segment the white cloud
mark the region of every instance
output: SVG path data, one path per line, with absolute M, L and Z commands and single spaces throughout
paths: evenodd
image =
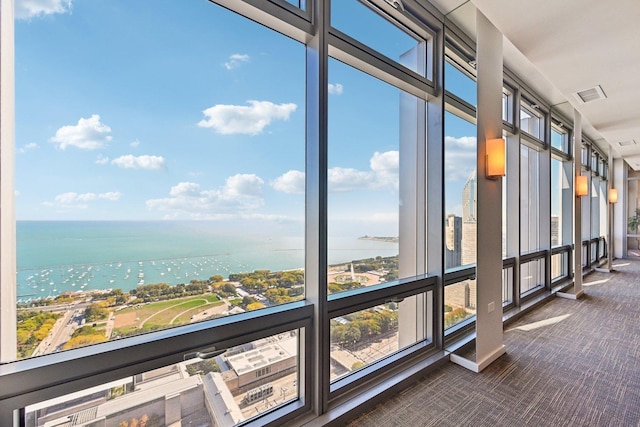
M 108 134 L 112 131 L 110 127 L 100 122 L 100 116 L 95 114 L 88 118 L 80 118 L 77 125 L 69 125 L 59 128 L 56 132 L 55 136 L 51 138 L 52 142 L 58 143 L 58 148 L 64 150 L 69 146 L 73 146 L 85 150 L 93 150 L 102 148 L 113 138 Z
M 121 197 L 122 194 L 119 192 L 108 192 L 104 193 L 98 194 L 98 198 L 101 199 L 112 201 L 118 201 Z
M 476 137 L 468 136 L 457 138 L 445 136 L 445 181 L 466 180 L 471 172 L 476 168 L 477 145 L 476 141 Z
M 18 152 L 22 154 L 26 153 L 26 152 L 34 150 L 40 147 L 39 146 L 39 145 L 35 143 L 28 143 L 18 149 Z
M 271 182 L 271 187 L 278 191 L 290 194 L 300 194 L 304 193 L 305 187 L 305 173 L 300 171 L 294 170 L 290 170 L 281 176 L 277 178 Z
M 85 193 L 67 192 L 59 194 L 55 197 L 53 202 L 45 202 L 44 205 L 53 207 L 86 209 L 89 205 L 86 203 L 100 200 L 113 201 L 111 202 L 118 201 L 121 197 L 121 192 L 115 192 L 95 193 L 91 192 Z
M 105 156 L 104 156 L 101 154 L 99 154 L 95 162 L 97 164 L 104 165 L 109 163 L 109 157 Z
M 260 207 L 265 203 L 262 197 L 262 186 L 265 182 L 255 174 L 238 174 L 227 178 L 224 185 L 218 189 L 204 190 L 199 184 L 191 182 L 182 182 L 172 187 L 168 198 L 146 200 L 147 209 L 167 212 L 169 217 L 173 218 L 184 217 L 217 219 L 239 217 L 251 214 L 251 211 Z
M 341 192 L 352 191 L 365 188 L 370 188 L 372 185 L 375 177 L 372 172 L 362 171 L 351 168 L 333 167 L 328 170 L 328 183 L 329 191 L 334 192 Z
M 130 169 L 157 170 L 161 170 L 165 168 L 165 160 L 162 156 L 146 155 L 136 156 L 129 154 L 111 160 L 111 164 L 117 165 L 121 168 Z
M 254 174 L 238 174 L 227 178 L 223 196 L 227 199 L 232 199 L 246 197 L 261 197 L 261 187 L 264 182 L 261 178 Z
M 390 186 L 395 188 L 399 188 L 399 151 L 394 150 L 382 153 L 376 152 L 370 160 L 370 167 L 376 177 L 376 181 L 379 186 Z
M 257 135 L 263 132 L 264 128 L 270 124 L 273 120 L 288 120 L 291 114 L 297 109 L 297 105 L 293 103 L 282 104 L 278 105 L 268 101 L 262 101 L 248 100 L 249 106 L 242 106 L 218 104 L 203 111 L 206 118 L 199 122 L 198 126 L 206 128 L 213 128 L 217 133 L 224 134 L 240 134 Z
M 140 141 L 136 139 L 136 140 L 130 143 L 130 147 L 132 148 L 136 148 L 140 145 Z
M 334 84 L 330 83 L 328 85 L 328 93 L 330 94 L 337 95 L 341 95 L 343 92 L 343 85 L 339 83 Z
M 195 197 L 199 196 L 202 192 L 199 184 L 187 182 L 183 182 L 171 188 L 170 193 L 171 197 Z
M 249 55 L 245 54 L 233 54 L 229 56 L 229 61 L 224 63 L 225 69 L 230 70 L 238 67 L 244 62 L 249 62 L 250 58 Z
M 15 0 L 15 17 L 18 19 L 29 19 L 41 15 L 47 15 L 59 13 L 65 13 L 70 11 L 72 4 L 72 0 Z
M 383 153 L 375 152 L 370 160 L 370 171 L 363 171 L 352 168 L 335 167 L 328 169 L 328 188 L 330 192 L 345 192 L 366 189 L 391 188 L 397 189 L 399 185 L 399 152 L 395 150 L 391 150 Z M 287 193 L 304 193 L 304 181 L 305 175 L 303 171 L 291 170 L 272 181 L 271 185 L 275 190 Z

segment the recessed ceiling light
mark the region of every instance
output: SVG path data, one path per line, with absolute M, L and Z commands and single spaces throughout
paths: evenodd
M 601 99 L 606 99 L 607 97 L 600 85 L 587 89 L 576 92 L 574 95 L 581 103 L 586 103 Z

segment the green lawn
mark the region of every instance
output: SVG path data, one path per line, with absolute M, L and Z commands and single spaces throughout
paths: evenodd
M 212 307 L 224 304 L 215 294 L 206 294 L 170 300 L 165 300 L 143 305 L 130 307 L 120 311 L 116 314 L 124 314 L 135 312 L 140 322 L 145 322 L 142 327 L 142 331 L 148 331 L 164 328 L 173 325 L 177 325 L 187 323 L 193 314 L 201 311 L 208 306 Z M 141 331 L 139 327 L 130 327 L 118 328 L 117 332 L 123 335 Z

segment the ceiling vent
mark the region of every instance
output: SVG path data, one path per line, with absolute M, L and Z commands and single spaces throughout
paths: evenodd
M 628 146 L 632 146 L 636 145 L 636 141 L 632 139 L 633 140 L 620 141 L 618 142 L 619 146 L 624 147 Z
M 587 89 L 579 91 L 574 94 L 579 101 L 584 104 L 590 102 L 601 99 L 606 99 L 607 97 L 602 89 L 599 85 L 592 88 Z

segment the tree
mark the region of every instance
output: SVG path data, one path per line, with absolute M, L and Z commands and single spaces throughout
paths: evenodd
M 102 334 L 97 334 L 95 335 L 80 335 L 72 338 L 63 345 L 63 349 L 67 350 L 68 349 L 76 348 L 85 346 L 97 343 L 106 341 L 108 339 Z
M 356 326 L 352 324 L 348 324 L 346 328 L 345 333 L 345 340 L 346 342 L 351 344 L 355 344 L 360 341 L 361 337 L 361 333 L 360 329 Z
M 361 368 L 365 366 L 365 363 L 361 361 L 356 361 L 358 362 L 354 362 L 351 367 L 351 370 L 354 371 Z
M 266 307 L 265 306 L 263 303 L 259 302 L 254 302 L 247 305 L 247 310 L 250 311 L 261 309 Z
M 224 280 L 223 276 L 218 274 L 217 275 L 211 276 L 209 279 L 210 282 L 215 283 L 223 282 Z
M 108 314 L 108 310 L 104 306 L 102 303 L 95 303 L 88 306 L 85 310 L 85 314 L 86 320 L 90 322 L 101 319 L 105 318 Z
M 255 297 L 249 296 L 244 296 L 242 300 L 242 306 L 245 308 L 247 308 L 247 306 L 258 301 Z
M 640 209 L 636 209 L 634 215 L 629 217 L 628 220 L 628 226 L 629 230 L 633 231 L 634 234 L 638 234 L 638 229 L 640 226 Z M 638 249 L 640 249 L 640 238 L 636 237 L 636 241 L 638 246 Z

